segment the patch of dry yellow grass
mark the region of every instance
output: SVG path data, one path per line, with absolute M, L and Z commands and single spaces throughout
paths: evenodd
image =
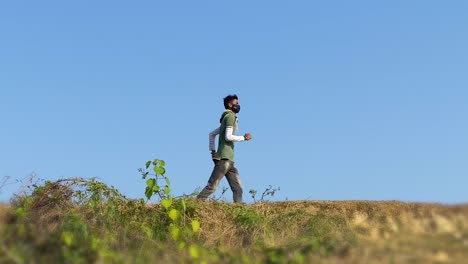
M 349 232 L 355 234 L 359 242 L 356 246 L 344 247 L 346 251 L 336 250 L 330 257 L 318 254 L 309 254 L 306 263 L 464 263 L 468 257 L 468 205 L 449 205 L 425 203 L 411 203 L 395 201 L 302 201 L 268 202 L 252 204 L 234 204 L 230 203 L 192 200 L 188 202 L 193 210 L 189 217 L 199 218 L 201 224 L 200 241 L 205 247 L 224 248 L 228 252 L 259 254 L 254 248 L 259 244 L 261 249 L 272 248 L 284 250 L 288 254 L 297 250 L 296 246 L 305 248 L 307 244 L 298 243 L 315 233 L 310 229 L 337 228 L 337 230 L 331 230 L 332 239 L 337 239 L 336 247 L 349 243 L 346 236 Z M 55 207 L 50 210 L 43 206 L 38 206 L 37 222 L 45 225 L 44 230 L 52 229 L 57 223 L 55 214 L 69 207 Z M 9 205 L 0 204 L 0 224 L 4 224 L 11 210 Z M 150 210 L 163 210 L 159 204 L 147 204 Z M 244 212 L 247 219 L 239 220 L 238 216 Z M 340 224 L 327 226 L 328 221 Z M 87 212 L 82 212 L 85 217 Z
M 357 233 L 359 246 L 352 249 L 346 257 L 346 263 L 360 263 L 364 259 L 376 261 L 400 263 L 457 263 L 468 258 L 468 204 L 460 205 L 449 205 L 426 203 L 411 203 L 395 201 L 288 201 L 286 202 L 269 202 L 246 205 L 241 205 L 211 202 L 200 202 L 197 213 L 202 223 L 202 234 L 205 245 L 210 246 L 222 245 L 233 249 L 245 247 L 245 240 L 262 241 L 265 245 L 273 247 L 280 247 L 289 245 L 303 236 L 310 227 L 310 220 L 317 215 L 333 218 L 337 216 L 345 221 L 349 228 Z M 232 212 L 237 208 L 243 208 L 255 211 L 263 219 L 256 228 L 249 229 L 240 227 L 233 219 Z M 348 230 L 339 230 L 340 233 Z M 333 258 L 332 263 L 337 260 Z
M 3 204 L 0 203 L 0 224 L 6 223 L 5 222 L 10 214 L 11 214 L 11 207 L 9 205 Z
M 308 219 L 319 212 L 331 214 L 340 214 L 348 220 L 352 226 L 371 229 L 376 228 L 384 231 L 374 237 L 377 239 L 382 237 L 384 232 L 403 232 L 419 234 L 454 233 L 459 232 L 463 229 L 468 227 L 468 204 L 462 205 L 448 205 L 424 203 L 408 203 L 396 201 L 290 201 L 286 202 L 269 202 L 246 205 L 240 205 L 211 202 L 201 202 L 198 213 L 204 225 L 203 232 L 207 237 L 207 244 L 217 240 L 222 237 L 227 238 L 228 245 L 236 239 L 236 227 L 229 212 L 240 206 L 251 208 L 264 218 L 267 224 L 274 224 L 274 220 L 295 223 L 284 225 L 284 233 L 294 236 L 302 231 L 300 226 L 307 223 Z

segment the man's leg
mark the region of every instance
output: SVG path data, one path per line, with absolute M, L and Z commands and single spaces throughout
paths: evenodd
M 242 201 L 242 197 L 243 191 L 238 171 L 234 164 L 234 163 L 235 162 L 229 161 L 231 165 L 226 175 L 228 182 L 233 193 L 233 199 L 235 203 L 241 203 Z
M 204 200 L 208 198 L 208 196 L 215 192 L 215 191 L 221 180 L 226 174 L 229 170 L 230 164 L 228 160 L 214 160 L 215 165 L 213 169 L 212 173 L 205 188 L 198 194 L 197 198 L 200 199 Z

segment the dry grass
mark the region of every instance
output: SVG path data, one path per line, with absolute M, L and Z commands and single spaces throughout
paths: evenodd
M 197 240 L 201 245 L 219 254 L 216 263 L 227 256 L 230 262 L 236 256 L 246 256 L 251 260 L 272 263 L 296 263 L 292 256 L 302 254 L 304 263 L 462 263 L 468 258 L 468 204 L 451 206 L 439 204 L 421 203 L 408 203 L 396 201 L 305 201 L 267 202 L 252 204 L 236 204 L 220 202 L 202 202 L 195 200 L 188 200 L 188 218 L 198 218 L 202 224 L 200 236 Z M 70 206 L 68 198 L 54 205 L 42 199 L 33 200 L 31 216 L 36 218 L 33 222 L 46 233 L 57 228 L 61 221 L 55 221 L 55 215 L 66 214 L 66 210 L 74 210 L 90 228 L 94 227 L 96 219 L 89 211 L 77 205 Z M 119 213 L 114 217 L 123 217 L 123 213 L 135 214 L 135 223 L 141 224 L 158 221 L 162 209 L 160 205 L 146 205 L 141 208 L 128 206 L 122 210 L 115 208 Z M 12 210 L 10 205 L 0 204 L 0 225 L 5 226 Z M 177 259 L 177 251 L 161 251 L 159 258 L 170 260 Z M 140 238 L 149 248 L 162 242 Z M 275 254 L 285 259 L 275 261 L 270 257 Z M 126 243 L 115 243 L 125 251 Z M 114 234 L 120 232 L 119 225 L 115 224 Z M 133 230 L 124 229 L 127 235 Z
M 237 208 L 248 208 L 260 215 L 268 226 L 286 223 L 294 223 L 294 225 L 284 225 L 283 234 L 276 234 L 282 236 L 295 236 L 303 231 L 302 227 L 313 216 L 319 212 L 327 214 L 339 214 L 346 218 L 352 226 L 370 228 L 377 227 L 389 232 L 403 232 L 418 234 L 425 234 L 452 233 L 468 227 L 468 205 L 448 205 L 424 203 L 409 203 L 394 201 L 292 201 L 288 202 L 268 202 L 249 205 L 240 205 L 212 202 L 201 202 L 198 214 L 204 224 L 203 231 L 207 238 L 206 243 L 210 244 L 222 237 L 227 239 L 228 244 L 238 245 L 237 240 L 238 227 L 233 220 L 230 213 Z M 385 236 L 385 232 L 381 232 L 375 239 Z
M 1 204 L 0 202 L 0 225 L 5 223 L 6 222 L 8 217 L 11 213 L 11 208 L 10 206 L 6 204 Z
M 311 219 L 325 219 L 316 223 L 317 228 L 328 229 L 327 223 L 333 222 L 340 223 L 331 225 L 335 230 L 325 238 L 338 239 L 338 243 L 349 243 L 344 236 L 354 232 L 359 243 L 355 246 L 344 248 L 344 253 L 340 255 L 339 251 L 335 252 L 335 256 L 317 259 L 312 258 L 307 261 L 319 261 L 325 263 L 341 263 L 362 263 L 363 259 L 370 263 L 462 263 L 468 259 L 468 204 L 460 205 L 448 205 L 425 203 L 408 203 L 396 201 L 290 201 L 288 202 L 270 202 L 247 205 L 240 205 L 210 202 L 201 203 L 198 211 L 203 227 L 202 232 L 204 244 L 208 246 L 222 245 L 234 249 L 245 248 L 254 244 L 255 241 L 261 241 L 263 246 L 281 248 L 293 245 L 302 246 L 296 242 L 306 237 L 319 234 L 310 232 Z M 233 215 L 237 207 L 252 211 L 262 218 L 252 229 L 236 222 Z

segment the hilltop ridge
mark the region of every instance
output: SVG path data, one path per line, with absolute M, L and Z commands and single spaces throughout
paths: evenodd
M 63 185 L 59 182 L 40 187 L 31 194 L 20 198 L 10 204 L 0 204 L 0 263 L 60 262 L 77 263 L 145 263 L 156 258 L 167 263 L 372 263 L 465 263 L 468 258 L 468 204 L 450 205 L 393 201 L 302 201 L 262 202 L 250 204 L 237 204 L 214 201 L 199 201 L 194 199 L 174 200 L 169 204 L 147 204 L 140 200 L 131 200 L 119 195 L 115 190 L 97 182 L 84 182 L 90 189 L 76 189 L 71 185 Z

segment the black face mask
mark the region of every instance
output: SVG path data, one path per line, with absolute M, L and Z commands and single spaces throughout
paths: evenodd
M 237 114 L 238 113 L 239 113 L 241 108 L 239 104 L 235 105 L 234 104 L 231 108 L 232 111 Z

